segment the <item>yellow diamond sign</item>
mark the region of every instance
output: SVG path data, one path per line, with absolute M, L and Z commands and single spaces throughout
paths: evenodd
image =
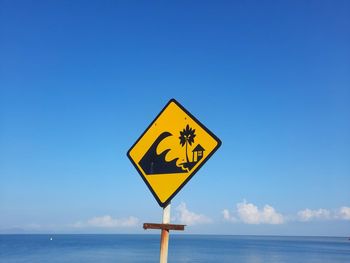
M 166 206 L 170 201 L 193 176 L 199 169 L 221 145 L 221 141 L 180 104 L 172 98 L 160 113 L 130 149 L 127 154 L 129 158 L 153 194 L 160 206 Z

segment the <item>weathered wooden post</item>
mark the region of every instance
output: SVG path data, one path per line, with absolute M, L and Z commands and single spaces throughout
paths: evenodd
M 164 229 L 164 227 L 161 231 L 161 235 L 160 252 L 160 263 L 167 263 L 168 254 L 169 234 L 169 229 Z M 169 224 L 170 222 L 170 218 L 171 212 L 170 214 L 171 207 L 170 202 L 168 205 L 163 208 L 163 213 L 162 224 Z
M 171 213 L 170 212 L 171 206 L 169 202 L 163 209 L 163 213 L 162 224 L 150 223 L 144 223 L 143 227 L 145 230 L 148 229 L 160 229 L 161 231 L 160 252 L 160 263 L 167 263 L 168 253 L 169 235 L 170 235 L 169 231 L 172 230 L 176 230 L 183 231 L 185 227 L 185 225 L 174 224 L 170 224 Z

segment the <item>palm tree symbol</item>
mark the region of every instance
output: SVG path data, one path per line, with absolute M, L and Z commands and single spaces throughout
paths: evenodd
M 196 137 L 195 130 L 195 129 L 190 128 L 188 124 L 187 124 L 186 128 L 181 131 L 180 132 L 180 138 L 179 136 L 181 146 L 184 147 L 182 146 L 186 145 L 185 149 L 186 151 L 186 160 L 188 164 L 189 162 L 189 160 L 187 150 L 188 144 L 191 145 L 194 143 L 194 138 Z

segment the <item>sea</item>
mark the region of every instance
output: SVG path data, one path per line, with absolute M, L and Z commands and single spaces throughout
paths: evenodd
M 345 237 L 295 237 L 273 236 L 241 236 L 219 235 L 177 235 L 170 235 L 168 262 L 221 262 L 244 263 L 314 263 L 318 262 L 333 263 L 350 263 L 350 240 Z M 159 255 L 160 239 L 159 235 L 89 235 L 0 235 L 0 263 L 7 263 L 114 263 L 123 262 L 127 263 L 136 262 L 159 262 Z

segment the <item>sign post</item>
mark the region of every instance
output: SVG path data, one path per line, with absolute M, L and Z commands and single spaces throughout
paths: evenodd
M 127 155 L 130 160 L 148 187 L 158 203 L 163 209 L 163 217 L 162 224 L 150 223 L 144 223 L 143 229 L 161 229 L 160 263 L 167 263 L 168 252 L 169 230 L 184 230 L 185 225 L 180 225 L 170 224 L 170 202 L 174 197 L 187 183 L 221 145 L 221 141 L 208 129 L 179 103 L 175 99 L 171 99 L 163 109 L 128 151 Z
M 160 263 L 167 263 L 168 253 L 169 234 L 169 229 L 162 229 L 161 231 L 161 235 L 160 254 Z M 171 207 L 170 202 L 168 205 L 163 208 L 163 214 L 162 223 L 165 224 L 169 224 L 170 222 L 170 213 Z

